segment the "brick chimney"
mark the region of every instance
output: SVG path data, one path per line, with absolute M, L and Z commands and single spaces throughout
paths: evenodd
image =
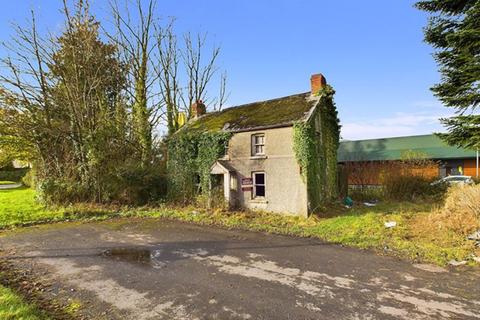
M 311 95 L 313 96 L 318 95 L 318 94 L 323 87 L 327 84 L 325 77 L 322 74 L 318 73 L 320 74 L 315 74 L 311 76 Z
M 206 107 L 202 100 L 198 100 L 198 101 L 192 104 L 191 108 L 191 112 L 192 118 L 197 118 L 205 114 L 206 112 Z

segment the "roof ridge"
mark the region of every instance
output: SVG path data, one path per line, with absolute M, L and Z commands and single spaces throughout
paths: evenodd
M 234 132 L 247 131 L 260 128 L 272 128 L 280 126 L 291 126 L 294 121 L 304 119 L 305 115 L 310 111 L 316 100 L 309 99 L 311 92 L 304 92 L 282 97 L 235 106 L 214 112 L 210 112 L 188 122 L 184 127 L 193 130 L 207 131 L 211 130 L 228 131 Z
M 281 97 L 269 99 L 267 100 L 260 100 L 243 104 L 229 107 L 218 111 L 210 112 L 208 112 L 204 115 L 216 114 L 221 113 L 225 111 L 237 108 L 249 106 L 255 104 L 263 103 L 267 102 L 271 102 L 284 99 L 287 98 L 298 96 L 306 95 L 310 93 L 309 91 L 301 93 L 293 94 Z

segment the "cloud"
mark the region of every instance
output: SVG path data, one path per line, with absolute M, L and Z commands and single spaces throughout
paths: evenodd
M 423 111 L 410 113 L 400 112 L 396 113 L 390 117 L 376 118 L 372 118 L 342 122 L 342 128 L 341 135 L 343 139 L 352 140 L 390 137 L 412 135 L 429 134 L 435 132 L 443 131 L 439 118 L 452 116 L 454 112 L 449 112 L 444 109 L 439 112 L 431 112 Z
M 412 104 L 413 107 L 417 108 L 421 108 L 432 109 L 432 108 L 436 109 L 445 108 L 445 107 L 440 101 L 434 100 L 417 100 L 419 101 L 414 101 Z

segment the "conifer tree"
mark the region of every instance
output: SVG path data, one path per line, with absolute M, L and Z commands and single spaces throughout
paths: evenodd
M 465 147 L 480 147 L 480 116 L 475 114 L 480 103 L 480 0 L 430 0 L 418 2 L 415 7 L 433 14 L 425 31 L 425 41 L 435 48 L 434 56 L 439 66 L 439 70 L 442 77 L 441 82 L 432 87 L 433 93 L 447 106 L 455 109 L 458 116 L 448 119 L 442 119 L 442 123 L 446 126 L 448 133 L 439 135 L 450 144 Z

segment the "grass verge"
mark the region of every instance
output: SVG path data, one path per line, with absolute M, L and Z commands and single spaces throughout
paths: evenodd
M 0 185 L 7 185 L 16 184 L 16 182 L 12 181 L 1 181 L 0 179 Z
M 74 301 L 62 300 L 62 296 L 58 296 L 59 299 L 46 296 L 44 294 L 49 286 L 41 283 L 36 280 L 36 276 L 33 270 L 19 268 L 12 263 L 6 260 L 0 259 L 0 319 L 39 320 L 55 319 L 58 320 L 70 320 L 79 319 L 77 313 L 81 305 Z M 1 251 L 0 255 L 4 255 Z
M 7 320 L 21 319 L 24 320 L 46 320 L 50 318 L 34 305 L 26 303 L 19 295 L 10 289 L 0 285 L 0 319 Z
M 45 222 L 56 221 L 65 219 L 65 209 L 47 209 L 35 201 L 35 191 L 32 189 L 21 187 L 21 188 L 5 190 L 0 190 L 0 228 L 5 228 L 31 224 L 41 222 Z
M 382 253 L 421 262 L 429 262 L 444 266 L 450 260 L 470 260 L 473 254 L 480 256 L 480 250 L 474 246 L 474 242 L 466 240 L 464 235 L 437 229 L 432 225 L 425 222 L 431 214 L 433 205 L 429 203 L 387 202 L 381 203 L 374 207 L 366 207 L 360 204 L 351 209 L 346 209 L 340 206 L 328 208 L 328 216 L 322 217 L 314 216 L 307 218 L 257 212 L 228 212 L 204 210 L 193 208 L 177 208 L 165 206 L 136 208 L 102 207 L 87 205 L 53 209 L 47 209 L 35 202 L 35 192 L 30 189 L 21 189 L 0 191 L 0 228 L 4 228 L 48 222 L 72 220 L 103 220 L 115 217 L 145 217 L 173 219 L 192 223 L 289 235 L 318 238 L 327 241 L 364 249 L 372 249 Z M 386 228 L 383 223 L 394 220 L 398 225 L 393 228 Z

